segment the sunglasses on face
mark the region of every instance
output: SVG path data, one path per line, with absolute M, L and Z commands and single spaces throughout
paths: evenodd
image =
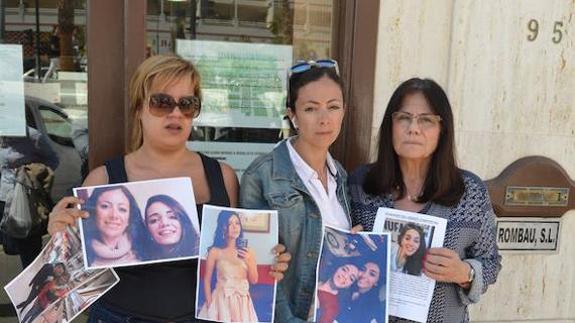
M 339 76 L 339 69 L 337 61 L 330 59 L 322 59 L 318 60 L 309 60 L 311 61 L 298 60 L 288 71 L 288 75 L 287 90 L 288 96 L 286 100 L 286 106 L 290 107 L 289 97 L 290 89 L 290 85 L 291 77 L 294 75 L 300 74 L 308 71 L 314 68 L 329 68 L 334 70 L 337 76 Z
M 162 93 L 151 94 L 149 101 L 149 106 L 150 112 L 153 116 L 160 117 L 166 116 L 174 111 L 175 107 L 178 107 L 181 113 L 187 118 L 197 118 L 201 109 L 201 102 L 199 98 L 195 96 L 188 96 L 182 97 L 177 101 L 170 95 Z
M 330 59 L 323 59 L 315 61 L 313 60 L 307 61 L 298 61 L 289 69 L 288 78 L 295 74 L 303 73 L 313 68 L 333 68 L 339 77 L 339 69 L 337 61 Z

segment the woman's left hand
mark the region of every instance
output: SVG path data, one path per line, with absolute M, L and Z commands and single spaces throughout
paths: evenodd
M 460 259 L 458 254 L 453 250 L 445 248 L 429 248 L 425 256 L 423 262 L 425 275 L 432 279 L 441 282 L 464 284 L 468 282 L 470 269 L 470 265 Z
M 273 265 L 271 267 L 270 275 L 278 281 L 282 280 L 284 276 L 284 272 L 288 269 L 291 258 L 291 254 L 287 251 L 284 245 L 278 243 L 273 249 L 274 254 L 276 254 L 276 263 Z

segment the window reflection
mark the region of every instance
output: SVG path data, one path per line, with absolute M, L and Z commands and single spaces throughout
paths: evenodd
M 204 39 L 245 42 L 288 44 L 294 45 L 294 58 L 309 59 L 331 56 L 332 22 L 333 0 L 189 0 L 181 1 L 159 0 L 148 0 L 147 18 L 148 44 L 153 54 L 175 52 L 175 39 Z
M 34 0 L 1 0 L 0 5 L 0 44 L 19 44 L 22 48 L 22 79 L 24 83 L 25 118 L 28 125 L 46 137 L 48 142 L 57 155 L 60 162 L 55 172 L 55 182 L 52 194 L 55 201 L 66 194 L 71 194 L 71 188 L 80 185 L 81 181 L 80 167 L 87 156 L 81 158 L 72 140 L 72 128 L 81 129 L 87 134 L 87 62 L 86 39 L 86 12 L 87 0 L 40 0 L 37 9 Z M 9 59 L 0 57 L 5 62 Z M 38 16 L 39 23 L 35 23 Z
M 193 54 L 188 56 L 196 65 L 200 71 L 204 93 L 204 107 L 190 138 L 191 148 L 228 162 L 241 174 L 242 169 L 255 157 L 272 149 L 286 131 L 282 131 L 285 102 L 277 103 L 285 97 L 286 70 L 293 61 L 300 59 L 317 59 L 331 56 L 333 0 L 190 0 L 184 1 L 148 0 L 147 39 L 151 54 L 176 52 L 176 45 L 180 39 L 195 40 L 188 45 Z M 281 59 L 281 53 L 272 49 L 275 44 L 288 46 L 289 62 L 283 64 L 278 78 L 276 65 Z M 207 45 L 201 41 L 247 43 L 254 46 L 233 45 L 235 50 L 217 43 Z M 249 55 L 251 50 L 255 56 L 262 54 L 261 61 Z M 206 45 L 206 52 L 197 49 Z M 248 67 L 242 67 L 247 61 L 252 65 Z M 260 43 L 269 47 L 257 47 Z M 198 58 L 205 54 L 204 61 Z

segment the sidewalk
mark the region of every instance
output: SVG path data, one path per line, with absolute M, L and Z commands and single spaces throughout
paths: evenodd
M 0 292 L 0 323 L 9 323 L 17 322 L 16 314 L 10 301 L 3 287 L 21 271 L 21 265 L 18 256 L 10 256 L 6 255 L 0 246 L 0 284 L 2 288 Z

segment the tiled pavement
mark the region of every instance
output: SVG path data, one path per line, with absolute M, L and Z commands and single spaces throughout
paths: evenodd
M 17 322 L 16 314 L 5 291 L 3 287 L 21 271 L 21 265 L 18 256 L 10 256 L 6 255 L 0 246 L 0 285 L 2 288 L 0 291 L 0 323 Z

